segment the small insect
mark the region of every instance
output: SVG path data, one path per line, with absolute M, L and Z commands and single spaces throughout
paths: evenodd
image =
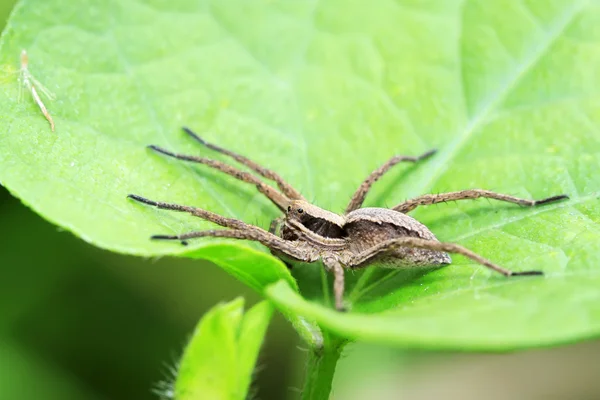
M 155 145 L 148 146 L 154 151 L 177 159 L 206 165 L 248 183 L 252 184 L 285 214 L 272 222 L 269 231 L 236 219 L 228 218 L 203 209 L 182 205 L 155 201 L 133 194 L 128 197 L 139 202 L 162 209 L 185 212 L 226 228 L 221 230 L 206 230 L 174 235 L 154 235 L 152 239 L 184 241 L 192 238 L 215 237 L 257 241 L 270 249 L 272 253 L 287 262 L 291 261 L 310 263 L 321 260 L 324 266 L 334 277 L 335 308 L 344 311 L 344 270 L 364 268 L 373 265 L 389 268 L 439 267 L 452 263 L 448 253 L 460 254 L 508 277 L 522 275 L 542 275 L 542 271 L 529 271 L 515 272 L 504 268 L 457 244 L 439 242 L 427 227 L 406 214 L 417 207 L 450 201 L 482 198 L 489 198 L 525 206 L 537 206 L 567 199 L 568 195 L 558 195 L 539 200 L 528 200 L 480 189 L 474 189 L 438 194 L 427 194 L 406 201 L 391 208 L 360 208 L 372 185 L 396 164 L 403 162 L 417 163 L 431 157 L 437 151 L 433 150 L 416 157 L 406 156 L 394 156 L 368 176 L 360 185 L 352 197 L 343 216 L 312 205 L 296 190 L 276 173 L 259 165 L 247 158 L 206 141 L 187 128 L 183 128 L 188 135 L 207 148 L 230 157 L 262 177 L 275 182 L 279 190 L 267 184 L 256 176 L 219 161 L 207 158 L 173 153 Z
M 21 101 L 23 97 L 23 89 L 27 89 L 31 94 L 34 100 L 50 124 L 51 130 L 54 131 L 55 127 L 53 119 L 38 94 L 37 89 L 51 101 L 55 99 L 54 93 L 52 93 L 33 77 L 28 68 L 29 58 L 26 51 L 22 49 L 21 56 L 21 67 L 19 73 L 19 80 L 20 84 L 19 93 L 19 101 Z

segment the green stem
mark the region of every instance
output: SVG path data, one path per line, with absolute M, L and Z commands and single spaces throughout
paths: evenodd
M 340 356 L 342 350 L 346 342 L 335 341 L 328 341 L 325 346 L 319 349 L 311 349 L 308 361 L 307 367 L 306 377 L 302 394 L 302 400 L 325 400 L 329 399 L 334 374 L 337 362 Z

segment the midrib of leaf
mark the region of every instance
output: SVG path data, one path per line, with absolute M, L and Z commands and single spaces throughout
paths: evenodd
M 407 192 L 416 197 L 429 189 L 437 182 L 445 169 L 468 142 L 475 132 L 485 125 L 490 117 L 519 83 L 522 78 L 530 71 L 560 37 L 569 25 L 585 7 L 590 0 L 584 0 L 575 2 L 573 6 L 565 10 L 546 33 L 544 40 L 533 47 L 526 58 L 508 75 L 504 85 L 500 86 L 498 90 L 490 95 L 487 100 L 469 120 L 463 131 L 452 141 L 447 144 L 445 150 L 440 153 L 431 164 L 427 176 L 411 187 L 407 188 Z M 544 209 L 495 224 L 455 239 L 455 242 L 485 231 L 501 227 L 509 223 L 528 218 L 540 213 L 578 204 L 596 197 L 596 193 L 578 199 L 574 202 L 558 204 Z M 378 280 L 365 287 L 371 276 L 373 268 L 369 268 L 359 278 L 348 297 L 352 302 L 356 302 L 363 294 L 377 287 L 394 275 L 394 271 L 384 275 Z M 463 84 L 462 95 L 467 96 L 464 87 L 464 74 L 461 61 L 461 80 Z M 464 104 L 468 104 L 467 98 L 463 98 Z M 462 62 L 462 54 L 458 53 L 460 58 Z M 458 35 L 460 40 L 463 35 Z M 460 48 L 459 42 L 456 48 Z
M 264 72 L 274 80 L 282 80 L 273 71 L 267 62 L 262 59 L 256 54 L 244 43 L 243 39 L 236 35 L 234 31 L 230 29 L 224 21 L 209 6 L 207 10 L 210 14 L 212 18 L 230 38 L 236 41 L 249 57 L 251 57 Z M 296 143 L 301 149 L 302 165 L 306 173 L 306 182 L 309 193 L 314 193 L 314 185 L 313 172 L 310 166 L 308 155 L 308 145 L 304 134 L 292 135 L 301 141 Z M 295 90 L 289 90 L 293 100 L 293 113 L 297 128 L 302 126 L 298 103 L 298 98 Z M 314 14 L 319 0 L 313 0 L 313 4 L 310 11 L 309 16 L 314 19 Z M 278 129 L 283 135 L 290 136 L 289 134 Z M 306 48 L 300 53 L 304 56 L 306 53 Z M 289 87 L 290 85 L 286 80 L 285 84 Z M 307 46 L 310 40 L 306 40 Z M 303 58 L 302 62 L 305 62 Z
M 561 18 L 548 30 L 544 40 L 532 48 L 529 54 L 507 78 L 504 83 L 496 92 L 491 94 L 483 105 L 468 122 L 463 131 L 452 141 L 447 144 L 445 149 L 431 162 L 428 176 L 407 190 L 411 193 L 419 195 L 433 186 L 445 169 L 478 129 L 485 125 L 489 117 L 518 84 L 526 74 L 546 53 L 550 48 L 560 37 L 567 27 L 583 9 L 589 0 L 578 2 L 563 13 Z M 466 91 L 462 90 L 463 96 Z

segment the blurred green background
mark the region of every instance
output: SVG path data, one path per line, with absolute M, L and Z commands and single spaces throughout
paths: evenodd
M 210 263 L 181 259 L 152 260 L 121 256 L 97 249 L 45 222 L 0 187 L 0 254 L 3 266 L 0 281 L 0 399 L 38 400 L 57 399 L 157 399 L 153 389 L 168 380 L 189 334 L 202 314 L 219 301 L 244 296 L 250 306 L 259 299 L 257 295 Z M 600 342 L 589 342 L 560 348 L 499 355 L 403 352 L 382 347 L 360 344 L 349 346 L 339 365 L 335 380 L 333 397 L 337 399 L 394 399 L 398 398 L 515 399 L 599 399 L 600 393 Z M 270 328 L 260 359 L 254 387 L 255 399 L 296 399 L 302 384 L 305 353 L 295 333 L 281 316 L 276 316 Z M 0 5 L 0 25 L 2 29 L 14 1 L 1 0 Z

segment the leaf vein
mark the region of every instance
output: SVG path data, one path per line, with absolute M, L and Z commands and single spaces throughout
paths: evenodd
M 522 79 L 537 63 L 560 37 L 568 26 L 583 9 L 588 1 L 580 1 L 566 11 L 562 16 L 547 33 L 543 41 L 532 49 L 529 56 L 516 67 L 498 90 L 490 96 L 480 109 L 470 120 L 466 126 L 436 159 L 431 166 L 429 177 L 422 180 L 412 188 L 411 193 L 424 193 L 426 189 L 431 188 L 445 170 L 448 165 L 478 130 L 486 124 L 488 118 Z

